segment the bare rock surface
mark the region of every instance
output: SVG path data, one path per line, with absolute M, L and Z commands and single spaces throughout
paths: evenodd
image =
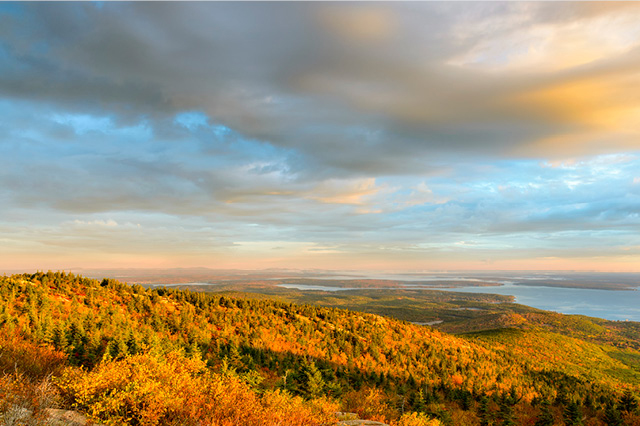
M 337 424 L 340 426 L 390 426 L 386 424 L 376 421 L 359 419 L 357 413 L 339 412 L 335 414 L 339 420 Z
M 98 426 L 97 424 L 91 422 L 83 415 L 75 411 L 58 409 L 50 409 L 52 408 L 46 410 L 49 417 L 49 424 L 53 426 L 87 426 L 91 425 Z
M 0 425 L 5 426 L 102 426 L 92 422 L 85 416 L 75 411 L 49 408 L 45 409 L 40 415 L 34 416 L 33 412 L 26 408 L 15 405 L 8 408 L 4 413 L 0 413 Z M 44 412 L 45 416 L 41 416 Z

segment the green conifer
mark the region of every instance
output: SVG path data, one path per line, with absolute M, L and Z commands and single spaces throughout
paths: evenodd
M 550 408 L 551 404 L 548 400 L 543 400 L 540 404 L 540 412 L 535 422 L 535 426 L 553 426 L 554 422 L 554 417 L 552 412 Z
M 623 422 L 621 413 L 613 403 L 610 403 L 606 405 L 604 416 L 604 419 L 607 426 L 623 426 Z
M 621 410 L 628 413 L 632 413 L 636 411 L 638 407 L 638 403 L 636 399 L 630 390 L 626 390 L 621 397 L 619 402 L 619 406 Z
M 566 407 L 563 414 L 565 424 L 568 426 L 577 426 L 582 425 L 582 414 L 579 406 L 576 401 L 571 401 Z

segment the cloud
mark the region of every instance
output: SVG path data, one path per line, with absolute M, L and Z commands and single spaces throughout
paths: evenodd
M 441 197 L 437 197 L 424 181 L 414 187 L 409 195 L 407 200 L 405 201 L 406 205 L 412 206 L 417 205 L 422 205 L 427 203 L 434 204 L 442 204 L 448 201 L 446 198 Z
M 322 181 L 317 187 L 313 189 L 309 197 L 323 203 L 336 204 L 343 204 L 362 205 L 365 203 L 364 198 L 375 194 L 379 191 L 375 184 L 374 178 L 353 181 L 335 180 Z
M 73 112 L 108 110 L 116 120 L 138 121 L 145 116 L 156 132 L 161 128 L 154 119 L 188 110 L 203 111 L 210 119 L 247 137 L 296 151 L 309 174 L 328 169 L 355 175 L 370 172 L 372 163 L 380 173 L 412 173 L 433 167 L 433 155 L 539 155 L 540 150 L 554 151 L 545 141 L 559 134 L 575 141 L 560 155 L 581 155 L 627 148 L 636 130 L 631 125 L 636 114 L 633 100 L 624 94 L 634 78 L 638 55 L 634 30 L 638 8 L 595 8 L 578 4 L 552 6 L 541 4 L 472 4 L 461 13 L 460 5 L 425 4 L 351 5 L 295 4 L 113 4 L 98 8 L 90 4 L 26 4 L 24 13 L 9 17 L 3 48 L 7 71 L 0 77 L 0 90 L 5 96 L 54 103 Z M 510 64 L 520 57 L 535 58 L 534 50 L 562 46 L 572 51 L 593 51 L 589 37 L 576 46 L 594 22 L 608 35 L 598 56 L 576 62 L 556 71 L 527 66 L 485 69 L 482 65 L 496 62 L 488 52 L 511 54 Z M 596 125 L 607 132 L 622 125 L 627 133 L 593 142 L 585 136 Z M 544 51 L 536 60 L 543 64 L 556 63 L 567 54 Z M 515 35 L 522 46 L 504 44 Z M 561 8 L 562 21 L 548 11 Z M 608 76 L 606 85 L 599 78 Z
M 198 253 L 214 257 L 244 241 L 258 247 L 286 247 L 275 252 L 333 255 L 410 257 L 413 263 L 432 255 L 440 261 L 463 247 L 466 259 L 541 256 L 545 251 L 572 256 L 586 255 L 585 238 L 609 248 L 638 246 L 638 104 L 634 89 L 638 86 L 640 55 L 638 4 L 523 2 L 475 3 L 115 3 L 7 3 L 0 5 L 0 145 L 3 156 L 0 170 L 1 236 L 22 250 L 78 245 L 113 253 L 125 245 L 135 251 Z
M 324 28 L 329 32 L 337 32 L 338 36 L 345 39 L 357 42 L 381 42 L 388 38 L 397 31 L 396 27 L 397 23 L 392 9 L 383 5 L 378 5 L 374 6 L 368 5 L 364 7 L 361 5 L 341 5 L 339 6 L 325 6 L 319 9 L 317 15 L 319 21 Z
M 85 221 L 76 219 L 72 222 L 75 226 L 86 227 L 111 227 L 111 228 L 119 226 L 117 222 L 112 219 L 105 220 L 101 220 Z

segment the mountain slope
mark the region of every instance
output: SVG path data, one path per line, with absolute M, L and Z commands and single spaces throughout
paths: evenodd
M 490 419 L 507 425 L 512 417 L 525 424 L 541 414 L 537 404 L 541 400 L 556 401 L 555 414 L 560 419 L 565 408 L 577 400 L 592 424 L 604 424 L 606 406 L 613 407 L 625 390 L 638 391 L 638 373 L 630 365 L 608 354 L 607 347 L 547 332 L 505 331 L 457 337 L 422 326 L 371 314 L 266 300 L 246 299 L 162 289 L 149 290 L 108 279 L 98 281 L 63 273 L 33 273 L 0 278 L 0 325 L 5 336 L 55 349 L 70 367 L 55 373 L 65 401 L 106 422 L 115 415 L 110 411 L 95 408 L 114 403 L 113 395 L 128 394 L 126 380 L 96 390 L 89 385 L 115 375 L 104 373 L 130 371 L 132 366 L 168 366 L 177 361 L 196 364 L 192 372 L 183 373 L 236 391 L 242 401 L 255 401 L 254 412 L 262 412 L 273 392 L 290 402 L 293 411 L 307 412 L 308 424 L 329 421 L 328 413 L 339 405 L 344 411 L 357 411 L 362 417 L 407 424 L 410 411 L 423 412 L 445 423 L 474 425 Z M 166 377 L 140 377 L 139 386 L 158 386 L 175 379 L 170 374 Z M 131 420 L 118 416 L 117 424 L 136 424 L 141 415 L 139 407 Z M 209 396 L 204 390 L 200 397 L 201 415 L 212 420 L 213 415 L 202 406 Z M 168 408 L 159 403 L 157 410 L 167 414 Z

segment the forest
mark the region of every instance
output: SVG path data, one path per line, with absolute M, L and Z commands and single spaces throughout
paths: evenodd
M 361 417 L 400 426 L 437 425 L 639 425 L 638 396 L 640 389 L 640 355 L 636 328 L 571 317 L 535 311 L 522 312 L 505 323 L 489 322 L 483 330 L 458 330 L 456 335 L 393 317 L 308 303 L 295 303 L 263 297 L 196 292 L 172 288 L 147 288 L 110 279 L 97 280 L 62 272 L 39 272 L 0 277 L 0 412 L 5 424 L 47 424 L 47 408 L 58 407 L 75 410 L 104 425 L 321 425 L 337 423 L 336 412 L 355 412 Z M 16 412 L 30 413 L 24 423 L 10 423 Z M 545 326 L 552 318 L 556 326 Z

